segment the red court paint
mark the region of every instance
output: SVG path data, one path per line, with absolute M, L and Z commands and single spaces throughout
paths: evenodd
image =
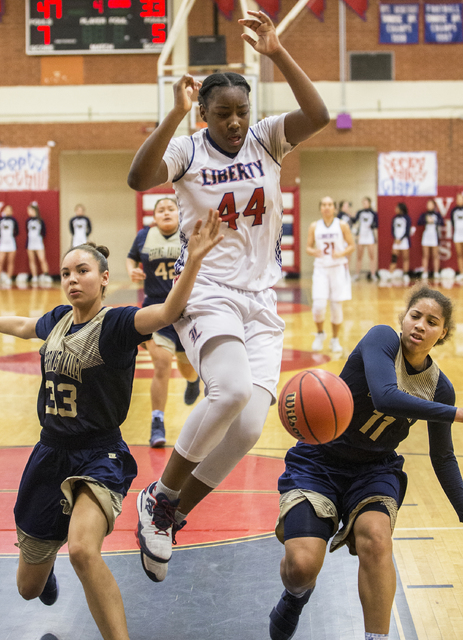
M 212 493 L 188 516 L 188 524 L 177 536 L 178 546 L 212 543 L 271 533 L 274 527 L 278 512 L 277 480 L 284 468 L 284 460 L 248 454 L 216 490 Z M 171 453 L 171 448 L 157 450 L 140 445 L 130 447 L 140 471 L 124 503 L 122 515 L 117 519 L 114 531 L 105 541 L 103 551 L 110 552 L 134 550 L 138 549 L 134 533 L 137 523 L 136 500 L 138 492 L 154 480 L 158 479 Z M 16 535 L 13 514 L 13 508 L 22 471 L 32 448 L 28 447 L 0 448 L 0 554 L 17 554 Z M 63 546 L 63 553 L 68 549 Z

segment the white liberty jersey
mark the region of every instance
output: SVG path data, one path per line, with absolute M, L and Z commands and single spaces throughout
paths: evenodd
M 164 157 L 168 170 L 168 179 L 173 182 L 179 207 L 182 248 L 182 253 L 176 264 L 177 271 L 181 271 L 186 261 L 188 240 L 198 218 L 205 220 L 210 208 L 219 210 L 223 222 L 220 231 L 226 237 L 203 259 L 200 273 L 210 279 L 225 285 L 248 291 L 262 291 L 275 284 L 281 276 L 281 255 L 280 248 L 283 204 L 280 188 L 280 165 L 282 158 L 294 148 L 284 139 L 284 115 L 267 118 L 249 128 L 244 144 L 237 154 L 229 154 L 217 148 L 205 128 L 189 137 L 183 136 L 173 139 L 169 144 Z
M 330 225 L 326 226 L 325 222 L 321 219 L 316 222 L 315 231 L 315 247 L 322 252 L 322 256 L 314 258 L 314 266 L 319 267 L 330 267 L 338 265 L 347 264 L 348 261 L 346 256 L 339 258 L 333 258 L 333 253 L 344 251 L 346 244 L 344 238 L 343 233 L 339 219 L 335 217 Z

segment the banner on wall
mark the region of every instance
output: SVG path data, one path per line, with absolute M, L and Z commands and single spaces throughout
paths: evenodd
M 430 151 L 422 152 L 399 152 L 379 153 L 378 158 L 378 195 L 383 196 L 433 196 L 437 194 L 437 153 Z
M 49 147 L 25 148 L 20 147 L 14 148 L 0 147 L 0 191 L 44 191 L 48 190 L 49 177 Z
M 425 4 L 425 12 L 424 16 L 425 28 L 425 43 L 438 43 L 442 44 L 463 42 L 462 18 L 463 10 L 463 3 L 443 3 L 441 4 Z
M 419 4 L 399 4 L 381 3 L 379 15 L 380 25 L 380 33 L 379 42 L 382 44 L 416 44 L 419 40 Z

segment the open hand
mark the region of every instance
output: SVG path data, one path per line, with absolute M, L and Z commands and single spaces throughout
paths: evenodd
M 280 49 L 281 46 L 272 20 L 262 11 L 246 11 L 252 18 L 238 20 L 239 24 L 254 31 L 258 39 L 256 40 L 247 34 L 243 34 L 240 36 L 260 54 L 270 56 Z
M 174 97 L 175 106 L 186 112 L 190 111 L 192 107 L 193 97 L 194 93 L 198 91 L 202 84 L 200 81 L 196 81 L 190 74 L 186 74 L 173 85 Z
M 223 239 L 224 235 L 219 233 L 221 219 L 217 210 L 210 209 L 206 223 L 203 226 L 202 220 L 198 220 L 195 225 L 193 232 L 188 242 L 188 259 L 196 260 L 200 260 L 214 247 Z

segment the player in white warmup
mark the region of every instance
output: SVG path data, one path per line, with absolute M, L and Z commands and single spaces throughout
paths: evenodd
M 139 523 L 138 532 L 143 567 L 149 578 L 158 582 L 165 578 L 176 532 L 183 526 L 185 516 L 224 479 L 259 438 L 270 406 L 275 400 L 281 360 L 284 323 L 276 313 L 276 294 L 271 288 L 281 276 L 280 244 L 283 206 L 280 188 L 280 164 L 283 157 L 299 143 L 321 130 L 329 121 L 329 113 L 310 80 L 280 43 L 271 19 L 262 12 L 249 11 L 250 18 L 238 21 L 255 32 L 257 38 L 242 36 L 257 52 L 270 58 L 285 77 L 300 107 L 296 111 L 265 119 L 250 128 L 249 86 L 242 76 L 232 73 L 210 75 L 202 84 L 185 74 L 174 86 L 174 107 L 137 152 L 129 174 L 129 185 L 136 190 L 144 190 L 173 180 L 180 211 L 182 253 L 176 267 L 181 270 L 188 254 L 188 241 L 195 221 L 206 206 L 218 209 L 223 222 L 224 239 L 203 262 L 197 283 L 181 319 L 175 324 L 189 360 L 206 384 L 207 395 L 193 410 L 186 421 L 162 477 L 141 492 L 138 499 Z M 200 115 L 208 126 L 189 137 L 172 138 L 178 126 L 192 108 L 192 93 L 199 89 Z
M 348 265 L 348 256 L 355 250 L 355 243 L 348 224 L 335 217 L 335 204 L 331 197 L 327 196 L 320 201 L 320 210 L 322 218 L 312 223 L 309 228 L 306 253 L 315 257 L 312 281 L 312 313 L 317 329 L 317 334 L 312 345 L 312 351 L 321 351 L 326 335 L 323 329 L 328 299 L 330 304 L 332 331 L 332 338 L 330 342 L 330 350 L 335 353 L 342 353 L 343 349 L 339 341 L 338 335 L 343 319 L 342 301 L 351 299 L 351 283 Z

